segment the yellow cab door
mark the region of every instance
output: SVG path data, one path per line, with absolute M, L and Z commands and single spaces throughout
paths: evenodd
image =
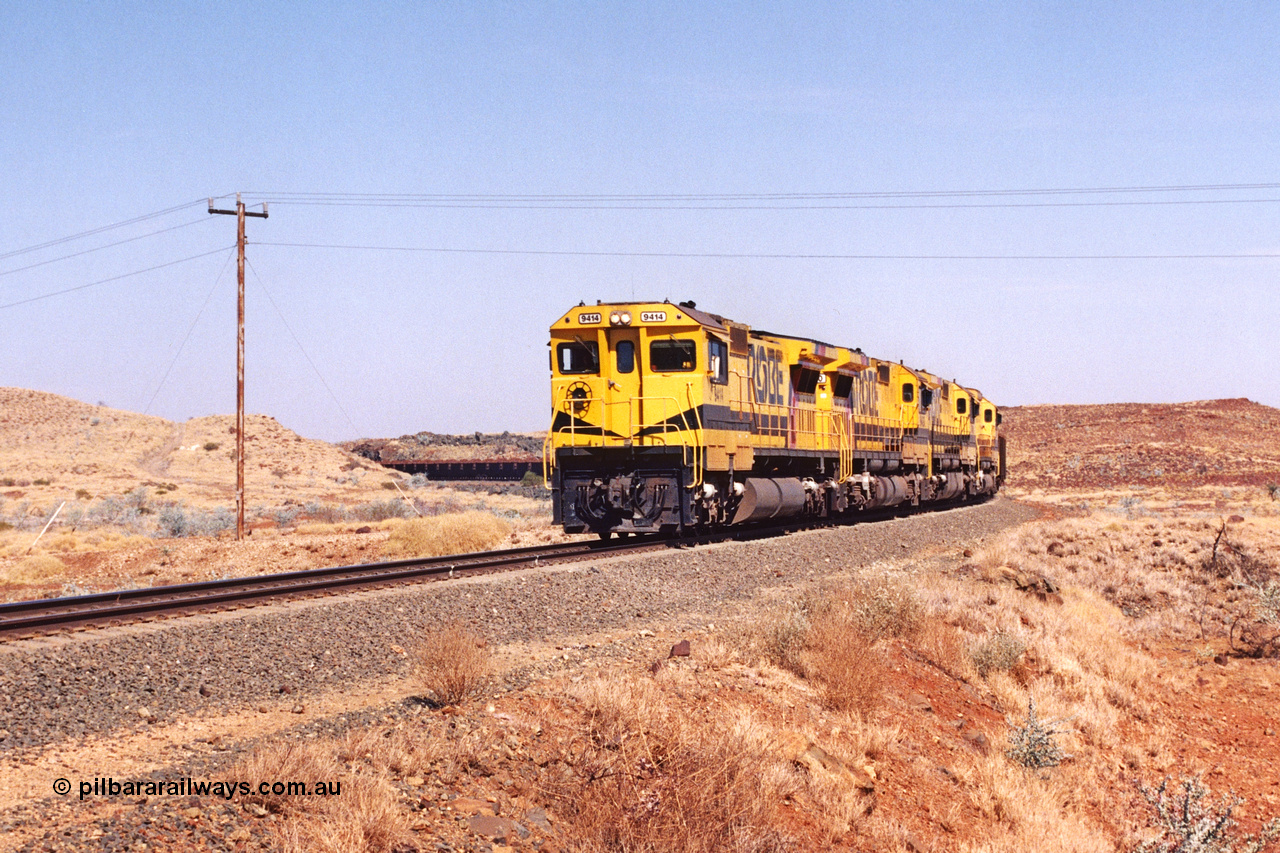
M 606 435 L 619 436 L 624 439 L 638 439 L 643 423 L 641 352 L 638 328 L 618 327 L 607 329 L 608 353 L 602 366 L 608 386 L 605 397 L 608 402 L 604 416 Z
M 912 374 L 904 372 L 901 376 L 899 395 L 901 424 L 907 434 L 911 435 L 915 433 L 920 421 L 918 397 L 920 390 Z

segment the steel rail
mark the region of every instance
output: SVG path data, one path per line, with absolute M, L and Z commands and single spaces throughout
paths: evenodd
M 726 528 L 674 538 L 653 536 L 609 541 L 590 540 L 485 552 L 311 569 L 291 572 L 87 594 L 79 596 L 0 603 L 0 641 L 81 628 L 113 626 L 139 620 L 239 606 L 248 606 L 271 600 L 511 570 L 527 566 L 549 565 L 588 558 L 613 556 L 736 540 L 740 541 L 772 537 L 801 530 L 905 516 L 925 511 L 948 509 L 965 502 L 956 502 L 905 511 L 899 507 L 864 512 L 853 519 L 791 519 L 780 523 Z
M 119 624 L 124 621 L 173 612 L 189 613 L 222 605 L 243 604 L 270 599 L 400 583 L 507 570 L 527 565 L 550 564 L 587 556 L 604 555 L 668 546 L 669 542 L 641 540 L 622 543 L 587 541 L 495 551 L 344 566 L 89 594 L 80 596 L 24 601 L 0 604 L 0 639 L 83 626 Z

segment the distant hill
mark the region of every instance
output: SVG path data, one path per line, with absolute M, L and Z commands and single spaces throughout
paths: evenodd
M 1242 398 L 1168 404 L 1046 405 L 1004 408 L 1003 432 L 1009 441 L 1009 485 L 1021 488 L 1106 488 L 1130 484 L 1157 485 L 1264 485 L 1280 483 L 1280 411 Z
M 77 401 L 60 395 L 24 389 L 0 387 L 0 499 L 45 502 L 52 500 L 120 495 L 142 486 L 154 491 L 164 489 L 170 500 L 227 505 L 235 500 L 234 415 L 218 415 L 196 418 L 180 423 Z M 246 415 L 246 503 L 274 505 L 282 502 L 371 500 L 388 496 L 382 487 L 389 473 L 374 463 L 322 441 L 302 438 L 265 415 Z
M 1016 488 L 1107 488 L 1126 485 L 1267 485 L 1280 483 L 1280 411 L 1242 398 L 1171 404 L 1044 405 L 1005 408 L 1003 430 L 1009 441 L 1010 485 Z M 82 493 L 97 497 L 123 494 L 141 486 L 169 491 L 169 498 L 199 504 L 228 504 L 234 497 L 234 416 L 215 415 L 178 422 L 89 404 L 46 392 L 0 387 L 0 500 L 31 500 L 42 504 Z M 518 433 L 447 435 L 424 432 L 393 439 L 367 439 L 338 446 L 300 437 L 268 416 L 247 415 L 246 489 L 248 503 L 273 505 L 286 501 L 359 501 L 388 497 L 382 485 L 392 475 L 375 461 L 541 458 L 543 435 Z
M 1242 398 L 1170 404 L 1044 405 L 1004 408 L 1003 432 L 1009 440 L 1010 485 L 1019 488 L 1108 488 L 1132 484 L 1205 485 L 1266 485 L 1280 482 L 1280 411 Z M 402 461 L 510 460 L 541 457 L 543 435 L 513 433 L 452 435 L 425 432 L 388 439 L 364 439 L 340 445 L 345 449 L 369 459 L 391 463 Z

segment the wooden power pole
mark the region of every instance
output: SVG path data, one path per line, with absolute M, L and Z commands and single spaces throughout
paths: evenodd
M 267 203 L 263 203 L 262 213 L 247 212 L 240 193 L 236 193 L 236 210 L 222 210 L 213 208 L 213 199 L 209 199 L 209 214 L 237 215 L 238 282 L 237 325 L 237 403 L 236 426 L 236 537 L 238 542 L 244 538 L 244 457 L 245 429 L 244 406 L 244 342 L 245 298 L 245 217 L 268 218 Z

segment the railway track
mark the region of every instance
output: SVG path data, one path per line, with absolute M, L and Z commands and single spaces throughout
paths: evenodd
M 772 525 L 731 528 L 677 538 L 649 537 L 607 541 L 593 540 L 486 552 L 324 568 L 276 574 L 222 579 L 213 581 L 97 593 L 72 597 L 0 603 L 0 641 L 78 630 L 116 626 L 138 621 L 245 607 L 280 599 L 333 594 L 392 585 L 439 580 L 603 557 L 694 546 L 714 542 L 765 538 L 805 529 L 851 522 L 807 519 Z M 880 520 L 909 514 L 897 509 L 863 513 L 856 521 Z M 947 509 L 950 505 L 927 510 Z
M 640 541 L 616 543 L 587 541 L 468 554 L 333 567 L 284 573 L 90 594 L 66 598 L 44 599 L 0 604 L 0 639 L 11 639 L 67 630 L 106 627 L 135 621 L 219 609 L 230 609 L 282 598 L 327 594 L 405 583 L 420 582 L 510 570 L 526 566 L 547 565 L 583 558 L 669 547 L 670 541 Z

